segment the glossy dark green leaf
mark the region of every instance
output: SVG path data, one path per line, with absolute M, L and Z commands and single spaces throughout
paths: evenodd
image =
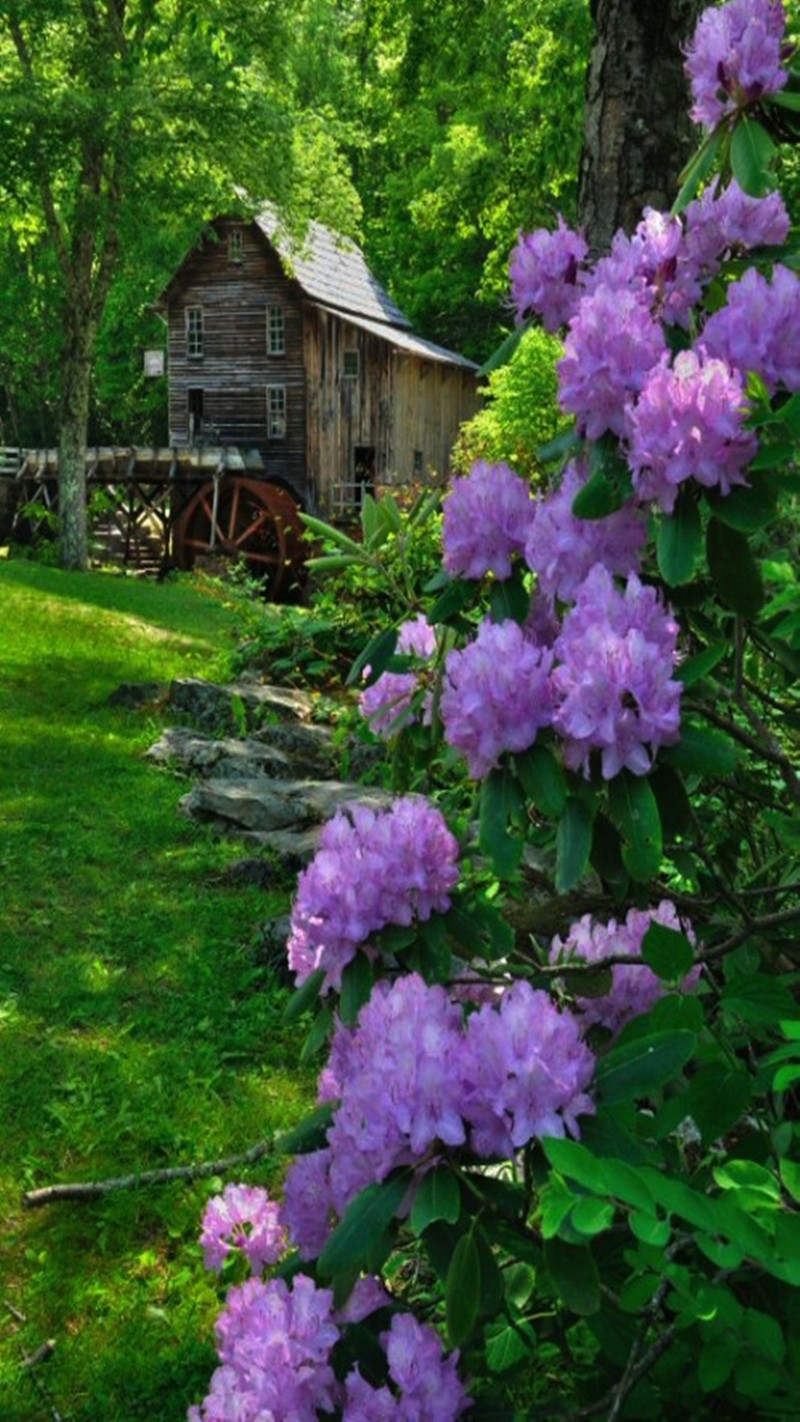
M 614 487 L 603 472 L 598 470 L 587 481 L 576 496 L 572 505 L 572 512 L 575 517 L 585 520 L 596 520 L 605 517 L 619 509 L 624 501 L 623 497 Z
M 373 683 L 385 669 L 394 654 L 397 641 L 397 629 L 389 628 L 377 634 L 373 637 L 355 660 L 347 676 L 347 685 L 362 682 L 362 675 L 367 667 L 371 668 L 366 678 L 367 685 Z
M 293 993 L 286 1007 L 284 1015 L 287 1022 L 293 1022 L 316 1005 L 320 990 L 326 974 L 324 968 L 318 968 L 312 972 L 299 988 Z
M 300 1060 L 305 1064 L 311 1061 L 328 1040 L 334 1024 L 334 1013 L 333 1004 L 330 1000 L 321 1009 L 313 1023 L 300 1053 Z
M 365 1263 L 375 1240 L 383 1236 L 408 1192 L 410 1180 L 408 1171 L 401 1171 L 390 1176 L 382 1182 L 367 1186 L 348 1206 L 342 1219 L 327 1241 L 318 1260 L 318 1271 L 322 1277 L 329 1279 L 349 1270 L 359 1268 Z
M 461 1194 L 458 1179 L 447 1166 L 438 1166 L 425 1174 L 417 1190 L 411 1210 L 410 1220 L 414 1233 L 421 1234 L 432 1223 L 440 1220 L 454 1225 L 458 1220 L 461 1209 Z
M 717 158 L 723 139 L 722 127 L 718 126 L 706 138 L 698 151 L 694 154 L 680 176 L 680 188 L 672 208 L 672 215 L 678 215 L 695 196 L 700 186 L 711 171 Z
M 644 882 L 658 873 L 663 855 L 663 835 L 657 800 L 646 778 L 634 775 L 625 769 L 609 783 L 609 812 L 622 837 L 622 856 L 625 867 L 633 879 Z
M 740 114 L 731 140 L 730 159 L 734 175 L 742 189 L 751 197 L 764 197 L 772 185 L 769 169 L 777 151 L 776 146 L 770 136 L 758 120 Z
M 748 618 L 756 617 L 764 602 L 764 592 L 760 573 L 746 537 L 714 517 L 709 522 L 706 541 L 709 568 L 714 585 L 721 601 L 734 611 Z
M 709 674 L 730 651 L 728 642 L 717 642 L 688 658 L 675 669 L 674 678 L 680 681 L 687 687 L 695 684 Z
M 323 1148 L 327 1143 L 327 1132 L 331 1124 L 334 1112 L 338 1103 L 329 1101 L 314 1109 L 295 1126 L 275 1138 L 275 1150 L 281 1154 L 304 1154 Z
M 706 1143 L 709 1144 L 725 1135 L 743 1116 L 752 1097 L 754 1084 L 752 1077 L 744 1068 L 721 1061 L 706 1064 L 693 1076 L 685 1099 L 687 1115 L 691 1116 Z
M 694 954 L 691 944 L 683 934 L 660 923 L 652 921 L 642 941 L 641 955 L 644 961 L 660 979 L 671 982 L 678 982 L 690 971 L 694 962 Z
M 542 1149 L 553 1168 L 563 1175 L 589 1190 L 596 1190 L 601 1187 L 601 1166 L 596 1157 L 579 1142 L 564 1138 L 548 1138 L 541 1140 Z
M 591 812 L 584 801 L 575 796 L 570 796 L 566 802 L 564 810 L 558 824 L 556 842 L 557 856 L 555 881 L 557 892 L 566 893 L 577 884 L 587 868 L 592 841 L 593 825 Z
M 631 878 L 622 859 L 622 841 L 618 831 L 605 815 L 598 813 L 595 818 L 590 863 L 601 879 L 612 886 L 617 893 L 625 892 Z
M 676 501 L 675 510 L 671 516 L 662 516 L 657 534 L 657 555 L 659 570 L 666 583 L 671 586 L 678 586 L 691 580 L 702 543 L 702 526 L 698 504 L 694 498 L 683 492 Z
M 703 774 L 718 776 L 730 774 L 736 767 L 739 757 L 737 746 L 725 733 L 711 727 L 688 721 L 681 726 L 681 739 L 676 745 L 663 748 L 659 751 L 659 761 L 689 774 Z
M 655 1033 L 644 1038 L 620 1044 L 598 1059 L 595 1077 L 595 1085 L 603 1101 L 610 1105 L 645 1097 L 677 1076 L 694 1053 L 697 1041 L 695 1034 L 687 1031 Z
M 427 614 L 428 620 L 431 625 L 447 621 L 462 611 L 474 601 L 475 595 L 475 584 L 459 579 L 453 579 L 446 587 Z
M 565 776 L 560 763 L 546 746 L 535 746 L 514 757 L 514 768 L 527 796 L 540 811 L 549 818 L 558 818 L 565 806 L 567 793 Z
M 715 490 L 706 490 L 706 498 L 715 518 L 729 527 L 742 533 L 756 532 L 771 522 L 775 515 L 777 504 L 777 489 L 773 478 L 763 474 L 760 478 L 753 477 L 749 487 L 735 488 L 724 497 Z
M 674 841 L 685 834 L 691 822 L 692 810 L 688 795 L 681 775 L 674 767 L 659 762 L 648 778 L 658 804 L 664 838 L 665 842 Z
M 339 1008 L 341 1019 L 346 1026 L 354 1026 L 361 1009 L 370 998 L 375 981 L 373 966 L 363 951 L 357 951 L 356 955 L 345 967 L 342 974 Z
M 499 1374 L 507 1371 L 533 1355 L 536 1345 L 536 1335 L 530 1325 L 523 1318 L 512 1322 L 502 1318 L 486 1325 L 484 1336 L 486 1364 L 492 1373 Z
M 601 1305 L 600 1280 L 596 1263 L 589 1247 L 568 1244 L 556 1237 L 546 1241 L 544 1250 L 547 1269 L 557 1294 L 568 1309 L 579 1316 L 587 1316 L 597 1312 Z
M 777 1024 L 781 1019 L 791 1017 L 795 1006 L 794 996 L 784 980 L 760 973 L 735 977 L 723 987 L 721 995 L 722 1004 L 726 1009 L 746 1022 L 756 1024 Z
M 477 1321 L 481 1295 L 481 1271 L 479 1254 L 473 1232 L 462 1234 L 454 1249 L 445 1284 L 445 1314 L 448 1338 L 453 1347 L 461 1346 L 471 1334 Z
M 512 821 L 522 816 L 523 806 L 519 785 L 509 769 L 505 768 L 492 770 L 483 783 L 480 796 L 479 837 L 480 848 L 490 861 L 498 876 L 504 877 L 512 873 L 519 863 L 524 845 L 523 835 L 519 829 L 513 830 Z
M 571 1227 L 580 1234 L 592 1237 L 604 1232 L 612 1225 L 616 1212 L 615 1206 L 608 1201 L 585 1195 L 575 1203 L 569 1217 Z
M 500 581 L 496 581 L 491 585 L 489 601 L 492 621 L 499 623 L 510 620 L 522 625 L 527 619 L 530 609 L 530 594 L 517 571 L 513 577 Z

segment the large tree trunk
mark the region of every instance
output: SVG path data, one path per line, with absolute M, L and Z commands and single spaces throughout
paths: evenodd
M 579 183 L 579 221 L 595 254 L 606 251 L 617 228 L 632 232 L 645 206 L 668 210 L 677 192 L 679 174 L 698 140 L 698 131 L 688 118 L 689 92 L 683 69 L 683 48 L 708 0 L 592 0 L 595 35 L 586 86 L 585 131 Z
M 63 353 L 61 408 L 59 426 L 59 528 L 61 563 L 65 569 L 85 571 L 88 565 L 87 501 L 86 490 L 86 454 L 92 361 L 95 334 L 94 325 L 81 299 L 72 298 Z

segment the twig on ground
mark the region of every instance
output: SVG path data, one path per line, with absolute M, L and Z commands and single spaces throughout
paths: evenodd
M 261 1141 L 243 1153 L 220 1160 L 181 1167 L 171 1167 L 102 1180 L 67 1184 L 57 1184 L 26 1192 L 22 1199 L 23 1207 L 30 1209 L 61 1201 L 72 1200 L 80 1201 L 94 1199 L 115 1191 L 140 1188 L 171 1183 L 177 1181 L 192 1181 L 214 1175 L 223 1175 L 238 1167 L 254 1164 L 270 1152 L 271 1144 L 266 1141 Z

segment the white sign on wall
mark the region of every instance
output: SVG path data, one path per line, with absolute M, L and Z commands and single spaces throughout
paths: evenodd
M 144 374 L 148 377 L 156 377 L 163 376 L 165 368 L 165 362 L 163 349 L 144 350 Z

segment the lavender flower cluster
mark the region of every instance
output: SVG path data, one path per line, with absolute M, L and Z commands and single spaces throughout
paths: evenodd
M 654 910 L 631 909 L 622 923 L 612 918 L 606 925 L 595 922 L 588 913 L 572 925 L 566 938 L 554 937 L 549 957 L 552 963 L 568 963 L 575 960 L 587 963 L 597 963 L 616 955 L 640 956 L 644 938 L 652 922 L 685 934 L 694 943 L 694 936 L 690 926 L 682 924 L 674 904 L 664 899 Z M 664 984 L 646 964 L 615 964 L 612 968 L 612 986 L 607 994 L 593 998 L 576 997 L 584 1028 L 599 1024 L 615 1035 L 634 1017 L 649 1011 L 666 990 Z M 685 992 L 695 987 L 701 970 L 696 965 L 683 979 L 681 990 Z
M 314 1258 L 323 1245 L 334 1219 L 340 1218 L 355 1195 L 399 1166 L 418 1168 L 444 1148 L 465 1148 L 482 1157 L 509 1157 L 538 1135 L 577 1134 L 577 1117 L 594 1109 L 588 1090 L 594 1070 L 594 1057 L 583 1041 L 576 1018 L 556 1007 L 550 997 L 521 980 L 507 989 L 498 1002 L 485 1003 L 465 1021 L 462 1007 L 452 1002 L 442 987 L 426 985 L 416 973 L 378 983 L 353 1030 L 339 1025 L 319 1094 L 338 1103 L 324 1149 L 295 1159 L 288 1173 L 285 1190 L 285 1219 L 291 1239 L 303 1258 Z
M 230 1291 L 216 1328 L 221 1365 L 212 1376 L 209 1394 L 200 1406 L 190 1408 L 187 1422 L 317 1422 L 320 1413 L 331 1414 L 338 1409 L 343 1422 L 403 1422 L 455 1422 L 471 1404 L 457 1373 L 458 1351 L 446 1356 L 436 1332 L 407 1314 L 395 1314 L 388 1329 L 379 1336 L 388 1362 L 389 1384 L 376 1389 L 364 1380 L 356 1366 L 340 1383 L 331 1362 L 331 1353 L 341 1337 L 341 1325 L 349 1320 L 335 1311 L 332 1290 L 317 1287 L 311 1278 L 298 1273 L 289 1285 L 280 1278 L 265 1282 L 255 1278 Z M 381 1289 L 360 1314 L 362 1318 L 389 1298 Z
M 780 0 L 731 0 L 720 8 L 709 8 L 701 16 L 687 52 L 686 68 L 691 82 L 694 102 L 690 113 L 694 121 L 711 131 L 723 119 L 751 103 L 778 91 L 786 84 L 788 76 L 782 65 L 782 44 L 785 27 L 785 14 Z
M 225 1261 L 233 1249 L 239 1249 L 248 1260 L 252 1273 L 260 1274 L 267 1265 L 276 1264 L 289 1245 L 281 1220 L 280 1207 L 269 1199 L 267 1192 L 259 1187 L 232 1184 L 209 1202 L 204 1215 L 200 1240 L 206 1268 L 220 1272 Z
M 325 969 L 324 991 L 340 988 L 342 971 L 372 934 L 389 924 L 409 925 L 413 920 L 426 921 L 434 911 L 446 912 L 450 905 L 450 893 L 458 879 L 458 846 L 439 810 L 420 797 L 399 798 L 387 812 L 375 812 L 362 805 L 349 805 L 323 827 L 317 854 L 300 877 L 291 918 L 291 933 L 288 945 L 289 963 L 299 985 L 317 968 Z
M 362 692 L 359 701 L 361 712 L 377 736 L 388 739 L 415 722 L 418 718 L 413 707 L 414 698 L 420 686 L 420 677 L 417 671 L 402 672 L 385 672 L 369 687 Z M 399 629 L 396 649 L 399 654 L 414 655 L 422 664 L 430 662 L 436 650 L 435 632 L 422 614 L 414 619 L 404 622 Z

